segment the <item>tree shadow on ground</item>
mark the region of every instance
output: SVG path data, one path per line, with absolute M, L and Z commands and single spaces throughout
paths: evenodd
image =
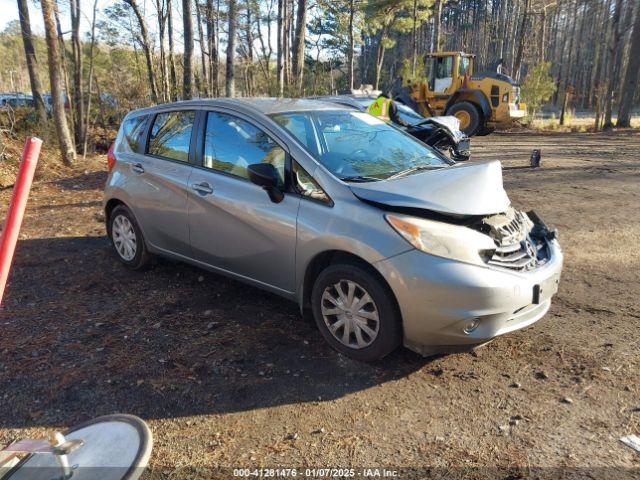
M 0 321 L 3 332 L 0 348 L 0 427 L 31 427 L 73 423 L 104 414 L 119 412 L 135 414 L 147 419 L 234 412 L 294 403 L 331 400 L 406 376 L 424 366 L 429 361 L 402 348 L 379 362 L 368 364 L 354 362 L 335 352 L 325 343 L 312 320 L 301 318 L 297 305 L 284 299 L 215 274 L 181 264 L 161 260 L 147 272 L 132 272 L 117 262 L 105 237 L 79 237 L 38 239 L 21 241 Z
M 65 178 L 53 181 L 52 183 L 64 190 L 75 190 L 82 191 L 100 189 L 104 187 L 108 175 L 108 171 L 92 171 L 84 174 L 69 178 Z

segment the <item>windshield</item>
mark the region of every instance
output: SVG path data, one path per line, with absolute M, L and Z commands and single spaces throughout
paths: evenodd
M 440 168 L 451 164 L 447 160 L 419 141 L 367 113 L 348 110 L 313 111 L 281 113 L 270 115 L 274 120 L 298 139 L 317 160 L 336 176 L 344 180 L 357 181 L 372 181 L 385 179 L 406 172 L 410 173 L 428 168 Z

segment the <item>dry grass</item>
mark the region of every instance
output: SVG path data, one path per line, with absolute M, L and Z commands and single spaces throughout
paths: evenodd
M 559 118 L 550 118 L 544 119 L 538 118 L 533 120 L 529 127 L 535 130 L 548 131 L 555 131 L 578 132 L 584 133 L 587 132 L 592 132 L 595 120 L 595 116 L 589 117 L 579 117 L 567 116 L 565 119 L 565 125 L 559 126 Z M 634 116 L 631 120 L 631 127 L 635 129 L 640 128 L 640 116 Z M 614 116 L 614 125 L 616 120 Z

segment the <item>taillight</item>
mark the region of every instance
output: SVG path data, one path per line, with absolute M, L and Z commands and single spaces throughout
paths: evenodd
M 107 157 L 108 171 L 111 172 L 116 162 L 116 158 L 114 154 L 114 149 L 115 143 L 112 143 L 108 150 Z

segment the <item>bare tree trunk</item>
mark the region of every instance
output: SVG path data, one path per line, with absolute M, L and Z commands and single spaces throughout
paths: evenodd
M 167 6 L 164 0 L 155 0 L 155 4 L 158 18 L 158 29 L 160 53 L 161 88 L 162 100 L 165 102 L 169 101 L 170 97 L 169 90 L 169 84 L 167 58 L 165 46 L 166 27 L 167 19 L 167 12 L 166 10 Z
M 434 32 L 435 44 L 435 50 L 438 51 L 441 47 L 441 20 L 444 0 L 436 0 L 437 2 L 436 14 L 434 27 L 435 33 Z
M 69 82 L 69 77 L 67 72 L 66 59 L 66 49 L 59 14 L 57 1 L 54 0 L 52 4 L 54 11 L 54 16 L 59 48 L 60 62 L 62 73 L 62 80 L 64 85 L 63 96 L 63 105 L 69 108 L 70 112 L 71 122 L 69 126 L 72 138 L 75 125 L 73 124 L 75 116 L 73 112 L 74 106 L 72 93 Z
M 188 100 L 192 98 L 193 94 L 192 80 L 193 76 L 192 65 L 192 60 L 194 47 L 193 32 L 192 5 L 192 0 L 182 0 L 183 16 L 184 51 L 183 60 L 183 99 Z
M 502 14 L 501 17 L 502 28 L 499 30 L 498 35 L 499 39 L 498 40 L 497 53 L 498 59 L 504 59 L 505 43 L 507 35 L 508 30 L 507 19 L 507 12 L 511 11 L 507 7 L 505 4 L 501 9 Z M 507 3 L 507 0 L 503 0 L 503 3 Z
M 512 77 L 515 77 L 514 73 L 515 71 L 514 67 L 515 65 L 515 55 L 516 41 L 518 30 L 518 19 L 520 15 L 520 0 L 515 0 L 514 3 L 511 20 L 512 27 L 509 33 L 508 52 L 507 50 L 508 55 L 510 68 L 509 73 Z
M 46 109 L 42 95 L 42 89 L 37 72 L 37 60 L 33 43 L 27 0 L 18 0 L 18 6 L 22 37 L 26 59 L 26 61 L 35 110 L 41 122 L 47 122 L 47 117 Z
M 379 88 L 379 86 L 385 51 L 384 40 L 386 39 L 387 31 L 386 25 L 381 31 L 380 36 L 377 53 L 376 60 L 376 67 L 374 87 L 377 91 Z
M 245 69 L 246 83 L 246 94 L 250 96 L 254 96 L 254 50 L 253 43 L 254 45 L 253 27 L 252 4 L 247 1 L 246 12 L 246 27 L 245 31 L 247 44 L 246 59 L 247 64 Z
M 291 84 L 290 54 L 289 33 L 290 23 L 289 0 L 283 0 L 283 32 L 282 36 L 283 40 L 283 59 L 284 81 L 287 85 Z
M 169 52 L 169 63 L 170 85 L 170 94 L 173 101 L 177 100 L 178 92 L 178 83 L 175 62 L 173 28 L 173 17 L 171 0 L 167 0 L 167 26 L 168 30 Z
M 354 8 L 354 0 L 349 0 L 349 12 L 348 35 L 348 40 L 349 44 L 348 51 L 348 62 L 349 90 L 354 89 L 354 77 L 355 73 L 354 64 L 354 50 L 355 46 L 354 31 L 354 17 L 355 13 Z
M 632 34 L 626 73 L 622 87 L 621 99 L 616 127 L 631 127 L 630 121 L 631 112 L 634 96 L 638 89 L 640 70 L 640 10 L 637 10 Z
M 271 27 L 271 4 L 266 18 L 267 22 L 267 42 L 266 44 L 262 31 L 261 16 L 259 9 L 256 18 L 256 25 L 257 27 L 256 32 L 258 40 L 260 44 L 260 50 L 261 54 L 259 58 L 259 63 L 266 83 L 268 84 L 270 77 L 270 60 L 272 55 L 272 51 L 270 43 Z M 267 51 L 267 44 L 270 46 Z
M 235 97 L 235 49 L 237 18 L 236 0 L 228 0 L 228 33 L 225 83 L 226 83 L 226 97 Z
M 564 126 L 565 122 L 565 116 L 570 97 L 573 93 L 573 88 L 570 88 L 569 84 L 571 71 L 572 62 L 574 54 L 573 49 L 574 45 L 576 28 L 578 20 L 577 15 L 579 8 L 578 0 L 575 0 L 574 4 L 575 6 L 572 18 L 574 19 L 572 29 L 570 36 L 568 58 L 566 62 L 567 66 L 564 70 L 563 93 L 564 93 L 562 106 L 560 115 L 559 124 Z
M 45 30 L 46 41 L 48 53 L 48 58 L 51 94 L 51 99 L 53 110 L 53 116 L 61 152 L 63 162 L 67 165 L 72 165 L 77 157 L 68 126 L 64 108 L 63 95 L 62 75 L 60 63 L 60 55 L 54 17 L 54 7 L 53 0 L 40 0 L 41 5 Z
M 73 87 L 75 106 L 74 105 L 75 123 L 75 142 L 78 147 L 84 144 L 84 98 L 82 82 L 82 48 L 80 38 L 80 17 L 81 13 L 80 0 L 70 0 L 70 6 L 72 34 L 73 74 Z
M 153 67 L 153 60 L 151 46 L 149 38 L 148 31 L 145 19 L 136 0 L 122 0 L 131 7 L 138 22 L 139 26 L 140 32 L 137 36 L 144 53 L 147 66 L 148 79 L 152 102 L 157 103 L 158 99 L 157 91 Z
M 281 98 L 284 94 L 284 35 L 284 27 L 283 23 L 284 5 L 285 0 L 278 0 L 277 30 L 277 62 L 276 71 L 278 87 L 278 93 Z
M 540 31 L 538 49 L 538 63 L 544 62 L 545 58 L 546 31 L 546 6 L 543 6 L 541 13 L 540 26 Z
M 218 67 L 219 61 L 218 57 L 217 36 L 217 31 L 216 27 L 217 23 L 218 11 L 214 9 L 214 5 L 213 0 L 207 0 L 206 15 L 207 31 L 207 35 L 209 54 L 209 69 L 210 89 L 213 96 L 219 96 L 218 75 Z M 214 16 L 214 10 L 215 12 L 215 19 Z
M 96 29 L 96 20 L 98 0 L 94 0 L 92 13 L 91 36 L 89 58 L 88 84 L 87 93 L 87 103 L 84 128 L 83 129 L 84 133 L 83 152 L 83 159 L 86 158 L 88 142 L 88 136 L 91 110 L 93 81 L 94 73 L 94 54 L 96 39 L 95 31 Z
M 605 91 L 604 118 L 604 122 L 603 129 L 607 130 L 613 128 L 612 115 L 612 108 L 616 63 L 616 57 L 618 52 L 620 41 L 620 20 L 622 8 L 622 0 L 616 0 L 610 41 L 609 46 L 609 55 L 606 87 Z
M 209 85 L 207 71 L 208 71 L 206 57 L 208 54 L 204 37 L 204 33 L 202 25 L 201 5 L 196 1 L 196 6 L 195 4 L 199 39 L 200 44 L 201 60 L 202 89 L 206 98 L 209 96 L 208 89 Z
M 417 0 L 413 0 L 413 14 L 412 37 L 412 76 L 415 76 L 417 59 Z
M 293 72 L 298 84 L 298 89 L 302 92 L 304 68 L 304 59 L 305 45 L 304 40 L 306 33 L 306 27 L 307 5 L 306 0 L 299 0 L 297 6 L 297 13 L 295 33 L 295 38 L 293 46 Z
M 519 82 L 520 76 L 520 69 L 524 50 L 524 46 L 526 35 L 528 17 L 530 2 L 530 0 L 525 0 L 524 9 L 519 35 L 518 46 L 516 56 L 514 62 L 513 70 L 512 74 L 515 80 Z

